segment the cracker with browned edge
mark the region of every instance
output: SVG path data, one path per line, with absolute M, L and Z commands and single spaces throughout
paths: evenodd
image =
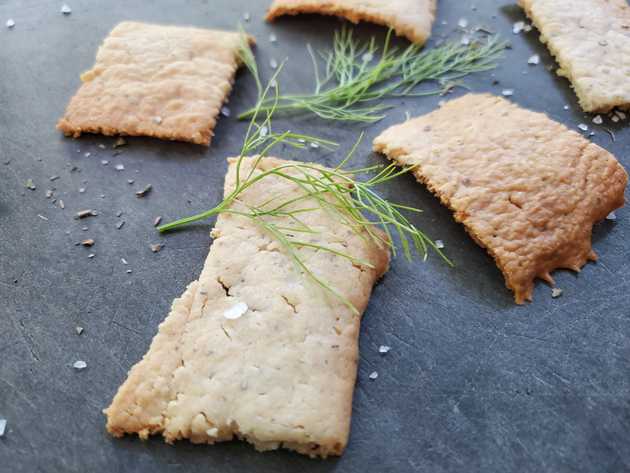
M 240 33 L 184 27 L 154 25 L 134 22 L 123 22 L 115 27 L 98 50 L 95 65 L 81 76 L 82 85 L 70 102 L 63 117 L 56 126 L 65 134 L 77 137 L 84 133 L 98 133 L 109 135 L 149 136 L 163 139 L 185 141 L 208 146 L 222 105 L 230 93 L 236 71 L 239 65 L 239 50 L 244 40 Z
M 540 32 L 540 40 L 545 43 L 560 65 L 556 73 L 569 79 L 579 99 L 581 107 L 588 112 L 607 112 L 616 107 L 627 109 L 630 105 L 630 70 L 628 64 L 630 53 L 630 7 L 627 0 L 519 0 L 519 5 L 523 8 Z
M 523 109 L 500 97 L 471 94 L 448 102 L 436 111 L 389 128 L 374 140 L 374 150 L 382 153 L 402 166 L 415 166 L 413 172 L 419 182 L 424 183 L 444 204 L 454 211 L 455 219 L 463 224 L 474 240 L 492 255 L 505 278 L 507 287 L 513 290 L 517 304 L 531 299 L 535 278 L 541 278 L 553 283 L 550 273 L 559 267 L 578 271 L 587 261 L 597 259 L 590 244 L 593 224 L 624 204 L 624 192 L 627 182 L 627 174 L 612 154 L 544 115 Z
M 406 37 L 411 41 L 418 44 L 424 44 L 430 35 L 432 26 L 436 13 L 436 0 L 274 0 L 267 14 L 267 20 L 272 20 L 283 15 L 293 15 L 309 13 L 340 16 L 354 23 L 361 21 L 367 21 L 393 28 L 397 35 Z
M 339 299 L 316 284 L 300 270 L 278 241 L 250 219 L 232 214 L 220 214 L 213 232 L 214 240 L 201 275 L 174 304 L 170 314 L 162 324 L 143 360 L 133 367 L 106 412 L 108 431 L 114 435 L 137 434 L 141 437 L 161 433 L 168 442 L 186 438 L 195 443 L 212 443 L 239 438 L 252 443 L 261 451 L 283 447 L 311 456 L 341 455 L 348 440 L 353 392 L 357 371 L 360 317 Z M 312 272 L 351 302 L 361 314 L 365 310 L 374 284 L 389 267 L 389 251 L 363 234 L 343 224 L 328 211 L 314 209 L 319 205 L 310 198 L 284 209 L 312 208 L 298 217 L 316 233 L 298 235 L 300 239 L 352 256 L 354 261 L 330 252 L 302 246 L 296 250 Z M 248 189 L 234 206 L 233 210 L 292 199 L 304 191 L 294 182 L 273 175 Z M 231 160 L 225 187 L 226 195 L 234 189 L 236 162 Z M 288 162 L 266 157 L 259 165 L 254 174 Z M 271 220 L 280 225 L 295 226 L 295 222 L 284 215 Z M 253 162 L 246 158 L 240 176 L 248 175 Z M 228 318 L 230 313 L 238 315 L 246 310 L 239 318 Z

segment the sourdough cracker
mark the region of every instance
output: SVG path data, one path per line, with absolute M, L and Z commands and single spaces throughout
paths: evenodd
M 413 172 L 418 181 L 426 185 L 454 214 L 456 221 L 463 223 L 471 237 L 494 258 L 518 304 L 531 300 L 535 278 L 541 278 L 553 284 L 550 272 L 560 268 L 578 271 L 589 260 L 596 260 L 591 244 L 592 225 L 623 204 L 628 175 L 612 154 L 544 115 L 523 109 L 502 98 L 484 94 L 470 94 L 448 102 L 436 111 L 389 128 L 374 140 L 374 149 L 402 166 L 415 166 Z
M 293 15 L 309 13 L 340 16 L 354 23 L 361 21 L 367 21 L 393 28 L 397 35 L 406 37 L 411 41 L 418 44 L 424 44 L 430 35 L 432 26 L 436 13 L 436 0 L 274 0 L 267 14 L 267 20 L 271 21 L 282 15 Z
M 94 67 L 81 75 L 82 85 L 72 99 L 57 126 L 64 134 L 77 137 L 84 133 L 98 133 L 109 135 L 149 136 L 169 140 L 185 141 L 208 146 L 222 105 L 229 95 L 239 63 L 239 52 L 243 39 L 241 33 L 182 27 L 156 25 L 133 22 L 122 22 L 114 28 L 99 49 Z
M 357 371 L 360 316 L 301 274 L 276 240 L 248 218 L 231 214 L 220 214 L 213 232 L 214 240 L 201 275 L 174 304 L 171 313 L 162 324 L 147 354 L 130 372 L 106 413 L 108 431 L 114 435 L 137 434 L 141 437 L 161 433 L 168 443 L 184 438 L 196 443 L 212 443 L 240 438 L 252 443 L 259 451 L 284 447 L 311 456 L 341 455 L 348 440 L 353 392 Z M 303 247 L 297 250 L 308 262 L 309 268 L 347 298 L 362 313 L 366 308 L 373 285 L 388 268 L 389 251 L 342 224 L 327 211 L 313 210 L 299 214 L 304 223 L 317 230 L 312 236 L 314 243 L 345 252 L 374 266 L 366 267 L 333 254 Z M 277 177 L 266 177 L 264 185 L 253 186 L 241 195 L 236 206 L 261 204 L 271 198 L 294 197 L 302 191 L 294 182 Z M 234 188 L 236 164 L 231 159 L 225 187 L 226 196 Z M 256 172 L 288 163 L 274 158 L 265 158 L 258 165 Z M 244 176 L 251 168 L 253 160 L 245 159 L 241 171 Z M 307 200 L 298 205 L 314 207 L 317 203 Z
M 557 73 L 570 81 L 578 97 L 581 106 L 585 112 L 607 112 L 616 107 L 627 109 L 630 105 L 630 74 L 627 64 L 627 59 L 630 55 L 630 8 L 626 0 L 519 0 L 519 4 L 540 31 L 540 40 L 545 43 L 560 65 Z

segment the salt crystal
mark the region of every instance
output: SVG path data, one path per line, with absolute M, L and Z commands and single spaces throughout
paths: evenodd
M 244 21 L 249 22 L 251 18 L 251 16 L 249 12 L 245 12 L 243 15 L 243 17 Z
M 617 115 L 613 115 L 611 118 L 611 120 L 615 123 L 619 122 L 619 117 Z
M 379 348 L 379 352 L 380 354 L 384 354 L 388 353 L 391 349 L 391 347 L 390 346 L 382 345 Z
M 260 135 L 261 137 L 265 137 L 267 136 L 269 131 L 267 127 L 266 126 L 262 126 L 260 129 Z
M 79 326 L 78 325 L 75 329 L 75 330 L 77 334 L 77 335 L 81 335 L 83 333 L 84 329 L 83 327 Z
M 468 36 L 464 36 L 463 38 L 462 36 L 461 43 L 462 45 L 467 46 L 470 44 L 470 38 Z
M 596 115 L 592 120 L 593 123 L 597 125 L 601 125 L 603 122 L 603 120 L 601 116 L 600 115 Z
M 121 258 L 121 262 L 125 265 L 128 265 L 128 263 L 126 259 L 125 258 Z
M 618 218 L 613 210 L 606 218 L 607 220 L 614 221 Z
M 529 32 L 532 31 L 532 25 L 530 24 L 525 24 L 523 27 L 523 31 L 525 32 Z
M 109 161 L 107 160 L 101 160 L 101 164 L 104 165 L 108 165 L 109 163 Z
M 525 25 L 526 24 L 522 21 L 518 21 L 513 24 L 513 30 L 512 28 L 513 34 L 518 34 L 524 29 Z
M 225 106 L 221 108 L 221 114 L 226 117 L 229 117 L 231 113 L 231 110 L 227 107 Z
M 505 96 L 512 96 L 514 94 L 514 90 L 512 89 L 505 89 L 502 91 L 502 95 Z
M 98 147 L 101 149 L 106 149 L 106 146 L 104 144 L 100 143 L 99 145 L 98 143 Z
M 461 28 L 467 28 L 468 26 L 468 20 L 464 18 L 460 18 L 458 22 L 458 26 Z
M 248 310 L 247 304 L 243 302 L 239 302 L 227 310 L 223 314 L 226 319 L 233 320 L 237 319 L 244 315 Z
M 85 154 L 84 152 L 84 157 L 86 157 L 86 158 L 91 156 L 91 153 L 90 152 L 86 152 Z
M 278 67 L 278 63 L 277 63 L 276 59 L 272 58 L 269 63 L 271 68 L 274 69 L 276 69 Z
M 82 370 L 86 368 L 87 367 L 87 363 L 85 361 L 79 360 L 73 364 L 73 367 L 77 370 Z
M 70 15 L 72 12 L 72 10 L 70 6 L 66 4 L 63 4 L 60 10 L 62 14 L 66 15 Z
M 577 126 L 580 130 L 585 131 L 589 130 L 588 129 L 588 126 L 586 124 L 582 123 L 581 123 Z
M 5 433 L 6 429 L 7 421 L 6 419 L 0 419 L 0 437 L 3 437 Z
M 317 143 L 315 142 L 311 142 L 313 143 L 310 143 L 311 148 L 316 149 L 320 147 L 321 146 Z
M 117 171 L 121 171 L 125 169 L 123 164 L 117 164 L 116 163 L 115 168 Z
M 271 33 L 269 36 L 269 40 L 271 43 L 275 43 L 277 42 L 277 38 L 275 34 Z
M 15 21 L 12 19 L 8 19 L 6 22 L 6 27 L 10 29 L 14 27 L 15 25 Z
M 371 62 L 374 58 L 374 56 L 371 52 L 367 52 L 362 55 L 362 61 L 365 63 Z
M 442 240 L 436 240 L 435 243 L 436 248 L 441 249 L 445 248 L 444 247 L 444 244 Z
M 615 113 L 619 119 L 624 120 L 627 118 L 627 114 L 622 111 L 617 110 Z
M 528 60 L 528 64 L 533 65 L 538 65 L 540 62 L 540 56 L 537 54 L 533 54 Z
M 78 192 L 80 193 L 84 193 L 86 189 L 82 187 L 80 188 L 79 188 Z
M 369 378 L 372 380 L 376 380 L 378 377 L 378 372 L 374 371 L 369 375 Z
M 157 124 L 161 124 L 162 122 L 162 117 L 158 116 L 154 117 L 153 116 L 153 121 Z
M 563 110 L 568 110 L 571 108 L 567 105 L 566 104 L 563 108 L 565 109 Z
M 553 288 L 552 291 L 552 298 L 557 298 L 561 296 L 563 292 L 563 290 L 559 288 Z

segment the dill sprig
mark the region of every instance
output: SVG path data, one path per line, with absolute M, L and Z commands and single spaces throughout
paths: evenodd
M 374 39 L 364 42 L 355 39 L 351 29 L 345 27 L 335 33 L 332 50 L 319 54 L 324 63 L 324 71 L 322 77 L 318 59 L 309 44 L 308 49 L 314 68 L 315 84 L 314 93 L 301 95 L 285 95 L 265 100 L 251 109 L 239 115 L 239 119 L 250 119 L 256 111 L 264 112 L 273 107 L 275 112 L 300 113 L 312 113 L 324 119 L 370 123 L 382 119 L 388 106 L 380 102 L 385 98 L 434 95 L 447 91 L 460 79 L 469 74 L 493 69 L 508 43 L 493 37 L 483 42 L 473 41 L 468 45 L 452 42 L 424 51 L 422 46 L 413 44 L 403 49 L 391 46 L 392 30 L 387 33 L 379 60 L 375 59 L 379 49 Z M 436 81 L 440 87 L 427 91 L 417 91 L 418 86 L 428 81 Z
M 232 214 L 251 219 L 277 241 L 299 270 L 319 286 L 340 300 L 354 312 L 359 312 L 346 297 L 310 269 L 307 261 L 300 253 L 300 249 L 307 248 L 332 254 L 368 268 L 373 267 L 369 262 L 360 260 L 347 253 L 308 241 L 308 236 L 319 232 L 302 221 L 302 214 L 320 210 L 328 212 L 358 235 L 382 247 L 387 245 L 395 256 L 397 252 L 394 235 L 400 243 L 404 256 L 411 261 L 415 252 L 426 259 L 430 247 L 448 263 L 452 264 L 432 240 L 409 221 L 402 212 L 421 212 L 417 209 L 390 202 L 377 194 L 375 188 L 408 172 L 411 168 L 399 168 L 393 164 L 372 166 L 356 169 L 345 169 L 361 141 L 362 135 L 341 163 L 336 168 L 327 168 L 311 163 L 288 162 L 271 169 L 260 169 L 258 165 L 275 145 L 282 143 L 302 149 L 307 141 L 334 148 L 335 143 L 315 137 L 287 131 L 278 133 L 272 131 L 272 118 L 278 105 L 279 95 L 276 79 L 282 68 L 282 63 L 265 88 L 261 83 L 253 54 L 247 45 L 243 45 L 241 60 L 254 76 L 259 92 L 258 104 L 253 113 L 237 163 L 234 188 L 220 203 L 207 211 L 160 226 L 157 230 L 164 232 L 222 214 Z M 290 197 L 275 197 L 256 206 L 248 205 L 241 197 L 245 191 L 257 185 L 263 185 L 268 178 L 289 180 L 303 191 L 299 195 Z M 369 173 L 373 175 L 365 180 L 359 180 L 357 176 Z M 246 157 L 255 152 L 255 157 Z M 266 101 L 271 106 L 263 106 Z

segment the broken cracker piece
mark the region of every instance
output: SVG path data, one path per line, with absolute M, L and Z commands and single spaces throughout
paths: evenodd
M 593 224 L 624 204 L 624 192 L 627 182 L 627 174 L 612 154 L 544 115 L 523 109 L 502 98 L 484 94 L 470 94 L 448 102 L 436 111 L 389 128 L 374 140 L 374 149 L 402 166 L 416 166 L 413 172 L 418 181 L 425 184 L 451 210 L 477 243 L 488 250 L 505 277 L 507 287 L 514 291 L 515 301 L 520 304 L 531 299 L 536 277 L 552 282 L 551 272 L 560 267 L 577 271 L 588 261 L 597 259 L 590 244 Z
M 70 102 L 63 117 L 56 126 L 65 134 L 77 137 L 84 133 L 99 133 L 107 135 L 121 135 L 148 136 L 171 140 L 187 141 L 208 146 L 222 105 L 231 91 L 235 73 L 240 63 L 239 50 L 244 40 L 240 33 L 181 27 L 156 25 L 133 22 L 122 22 L 114 28 L 98 50 L 95 66 L 81 76 L 82 85 Z
M 411 41 L 418 44 L 424 44 L 430 35 L 433 22 L 435 18 L 437 0 L 274 0 L 265 18 L 270 21 L 282 15 L 293 15 L 309 13 L 340 16 L 354 23 L 361 21 L 367 21 L 393 28 L 397 35 L 406 37 Z
M 213 234 L 215 238 L 200 278 L 176 301 L 142 361 L 132 368 L 106 412 L 108 431 L 115 436 L 134 433 L 143 438 L 160 432 L 169 443 L 179 439 L 188 439 L 195 443 L 212 443 L 240 438 L 252 443 L 259 451 L 284 447 L 311 456 L 341 455 L 347 443 L 358 358 L 359 317 L 342 302 L 321 288 L 301 272 L 279 243 L 252 220 L 242 216 L 224 213 L 219 215 Z M 299 214 L 303 224 L 317 231 L 309 236 L 313 243 L 349 254 L 357 260 L 353 261 L 328 252 L 302 247 L 296 249 L 315 274 L 344 296 L 361 312 L 365 310 L 373 285 L 388 268 L 390 251 L 372 241 L 368 236 L 346 226 L 311 199 L 291 204 L 313 209 Z M 233 208 L 241 210 L 295 197 L 304 191 L 292 181 L 269 176 L 240 195 Z M 259 162 L 254 174 L 289 163 L 273 158 L 266 158 Z M 236 160 L 230 160 L 225 189 L 226 196 L 233 190 L 236 178 Z M 249 175 L 254 160 L 244 159 L 240 175 Z M 295 223 L 289 217 L 283 216 L 271 220 L 286 226 Z M 370 263 L 372 267 L 362 266 L 358 260 Z
M 581 107 L 588 112 L 607 112 L 616 107 L 627 109 L 630 105 L 630 86 L 627 58 L 630 54 L 630 8 L 626 0 L 519 0 L 519 4 L 541 33 L 540 40 L 545 43 L 560 65 L 556 73 L 569 79 L 579 99 Z

